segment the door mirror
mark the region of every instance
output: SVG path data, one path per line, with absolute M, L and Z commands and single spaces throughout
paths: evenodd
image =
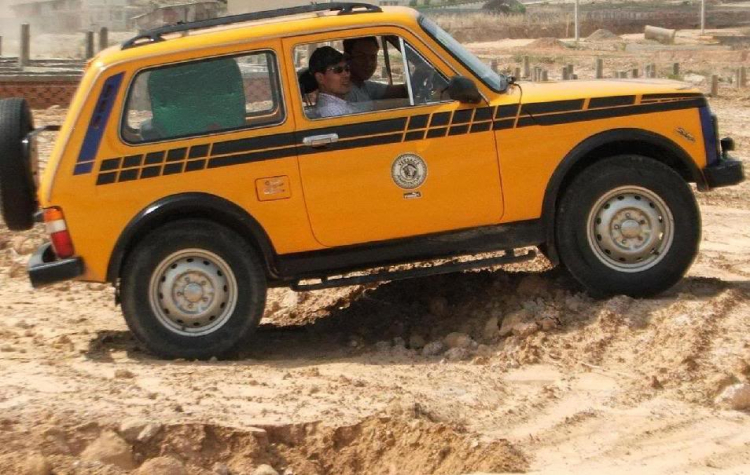
M 460 76 L 453 76 L 450 80 L 446 88 L 449 96 L 452 100 L 456 100 L 463 103 L 477 104 L 483 99 L 474 81 L 466 77 Z

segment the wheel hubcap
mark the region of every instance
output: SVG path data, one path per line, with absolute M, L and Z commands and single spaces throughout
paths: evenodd
M 237 299 L 237 288 L 235 276 L 226 262 L 216 254 L 200 249 L 187 249 L 173 254 L 164 259 L 152 276 L 150 286 L 150 304 L 159 321 L 172 332 L 188 336 L 201 336 L 212 332 L 224 325 L 233 312 Z
M 650 190 L 638 187 L 622 187 L 613 190 L 601 197 L 593 207 L 588 219 L 587 234 L 589 245 L 599 260 L 610 268 L 625 272 L 641 272 L 654 266 L 665 256 L 673 241 L 674 220 L 671 211 L 663 200 Z

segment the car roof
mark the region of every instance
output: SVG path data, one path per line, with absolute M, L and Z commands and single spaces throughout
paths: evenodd
M 121 45 L 114 46 L 101 51 L 92 61 L 92 65 L 99 68 L 104 68 L 124 62 L 137 61 L 144 58 L 218 47 L 267 39 L 291 37 L 319 32 L 344 30 L 381 25 L 399 25 L 414 29 L 418 28 L 419 13 L 413 9 L 405 7 L 381 7 L 381 11 L 371 11 L 353 14 L 340 15 L 335 12 L 317 12 L 223 25 L 188 32 L 187 36 L 182 33 L 175 33 L 165 37 L 166 40 L 125 48 Z

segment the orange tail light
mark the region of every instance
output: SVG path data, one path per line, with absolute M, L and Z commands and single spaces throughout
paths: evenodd
M 47 232 L 50 237 L 51 243 L 56 255 L 60 258 L 67 258 L 74 255 L 74 250 L 72 240 L 68 231 L 62 210 L 58 207 L 44 209 L 44 220 Z

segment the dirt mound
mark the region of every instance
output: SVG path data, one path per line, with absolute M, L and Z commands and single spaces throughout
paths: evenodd
M 622 41 L 622 38 L 608 30 L 604 29 L 598 29 L 593 33 L 589 36 L 587 38 L 588 41 Z
M 563 50 L 568 48 L 564 43 L 556 38 L 546 37 L 548 38 L 540 38 L 528 44 L 525 48 L 530 49 L 556 49 Z
M 130 465 L 134 459 L 141 468 L 134 473 L 147 473 L 152 466 L 169 466 L 176 473 L 202 474 L 225 473 L 248 474 L 261 465 L 273 466 L 279 473 L 296 473 L 310 475 L 336 475 L 408 473 L 452 474 L 478 472 L 520 472 L 528 469 L 527 457 L 506 440 L 480 441 L 477 437 L 457 431 L 453 427 L 427 420 L 416 405 L 392 410 L 393 414 L 367 418 L 356 424 L 336 427 L 316 423 L 237 428 L 199 423 L 164 425 L 152 423 L 157 429 L 147 438 L 131 438 L 126 430 L 111 428 L 93 422 L 73 424 L 69 421 L 38 424 L 30 428 L 5 420 L 0 438 L 0 463 L 7 473 L 22 473 L 32 463 L 50 468 L 56 473 L 108 474 L 136 468 Z M 116 450 L 101 442 L 105 439 L 115 439 L 121 447 Z M 129 462 L 124 465 L 113 462 L 115 453 Z

